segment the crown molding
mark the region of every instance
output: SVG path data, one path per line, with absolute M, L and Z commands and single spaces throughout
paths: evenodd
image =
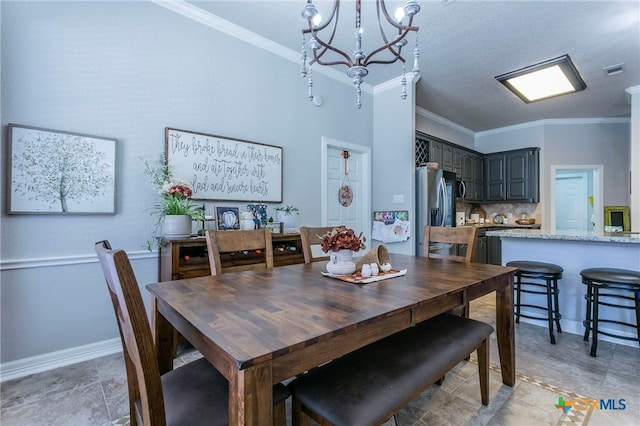
M 630 117 L 606 117 L 604 118 L 580 118 L 558 119 L 545 119 L 499 128 L 478 132 L 475 135 L 479 137 L 525 129 L 535 127 L 540 127 L 550 125 L 573 125 L 596 124 L 621 124 L 630 123 Z
M 192 20 L 265 50 L 292 62 L 298 64 L 300 63 L 300 52 L 294 50 L 274 42 L 260 35 L 191 4 L 183 0 L 149 0 L 153 3 Z M 353 86 L 353 82 L 346 74 L 332 67 L 317 66 L 313 68 L 313 72 L 324 75 L 349 86 Z M 361 83 L 361 90 L 370 94 L 374 92 L 373 86 L 367 83 Z
M 633 86 L 625 89 L 625 92 L 631 95 L 640 94 L 640 85 L 636 86 Z
M 473 137 L 477 134 L 473 131 L 456 123 L 438 115 L 421 107 L 416 106 L 416 114 L 446 126 L 452 129 L 468 135 Z

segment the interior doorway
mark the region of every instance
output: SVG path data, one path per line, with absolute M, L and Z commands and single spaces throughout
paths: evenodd
M 598 231 L 603 229 L 603 206 L 602 165 L 556 165 L 551 167 L 551 175 L 553 179 L 551 187 L 551 216 L 555 229 L 559 231 L 572 231 L 577 232 Z
M 350 143 L 329 138 L 322 137 L 322 159 L 321 220 L 322 226 L 331 226 L 343 224 L 353 229 L 358 233 L 362 232 L 367 241 L 371 241 L 371 229 L 372 225 L 371 210 L 371 151 L 370 147 Z M 347 182 L 353 191 L 353 199 L 350 205 L 346 206 L 341 205 L 339 198 L 339 190 Z M 348 151 L 349 155 L 346 160 L 343 155 L 343 151 Z

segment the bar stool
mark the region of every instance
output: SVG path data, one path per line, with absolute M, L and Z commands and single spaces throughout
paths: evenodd
M 519 323 L 520 317 L 528 318 L 538 320 L 546 320 L 548 324 L 550 339 L 551 344 L 556 344 L 553 321 L 555 321 L 556 327 L 558 333 L 562 332 L 560 324 L 561 315 L 559 309 L 558 293 L 559 295 L 558 280 L 562 278 L 563 268 L 554 264 L 531 261 L 512 261 L 505 264 L 508 266 L 518 268 L 515 274 L 516 280 L 515 284 L 516 298 L 514 305 L 515 311 L 516 323 Z M 543 306 L 521 303 L 521 292 L 535 294 L 545 294 L 547 299 L 547 305 Z M 546 317 L 521 314 L 521 307 L 526 307 L 538 309 L 547 312 Z M 526 280 L 544 280 L 544 284 L 539 282 L 525 281 Z M 531 286 L 535 289 L 524 289 L 523 286 Z M 545 289 L 543 290 L 535 290 L 536 287 Z
M 584 336 L 584 341 L 589 341 L 589 333 L 594 333 L 590 352 L 591 357 L 596 357 L 598 334 L 601 334 L 622 339 L 640 342 L 640 272 L 630 270 L 610 268 L 589 268 L 581 271 L 582 281 L 587 286 L 586 303 L 586 319 L 583 323 L 586 329 Z M 600 305 L 623 309 L 635 309 L 636 324 L 615 320 L 599 318 L 599 309 Z M 630 337 L 603 331 L 598 328 L 599 324 L 604 322 L 624 325 L 636 329 L 637 337 Z M 625 305 L 615 301 L 627 300 L 634 301 L 634 305 Z M 607 298 L 610 302 L 601 301 L 603 297 Z

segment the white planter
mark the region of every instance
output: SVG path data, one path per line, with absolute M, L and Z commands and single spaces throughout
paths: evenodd
M 294 214 L 288 213 L 281 211 L 276 211 L 276 221 L 278 222 L 282 222 L 284 230 L 287 230 L 294 229 L 296 225 L 296 215 Z
M 191 216 L 187 215 L 165 215 L 163 221 L 163 236 L 168 239 L 172 239 L 185 238 L 191 236 L 192 225 L 192 221 Z
M 330 259 L 326 266 L 327 272 L 334 275 L 349 275 L 355 272 L 356 268 L 356 265 L 353 261 L 353 251 L 346 249 L 342 249 L 335 252 L 333 251 L 329 252 Z

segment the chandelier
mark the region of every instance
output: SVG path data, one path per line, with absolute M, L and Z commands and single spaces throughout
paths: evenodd
M 347 66 L 347 74 L 352 80 L 357 92 L 356 106 L 361 109 L 361 84 L 369 72 L 367 67 L 372 64 L 392 64 L 399 60 L 403 63 L 402 77 L 401 81 L 402 89 L 401 95 L 402 99 L 406 99 L 406 91 L 405 60 L 401 53 L 402 49 L 408 42 L 406 38 L 410 31 L 415 33 L 415 42 L 413 52 L 414 60 L 412 73 L 416 76 L 420 73 L 419 64 L 418 27 L 412 25 L 414 16 L 420 11 L 420 7 L 415 0 L 406 2 L 403 7 L 396 11 L 393 18 L 389 15 L 384 0 L 376 0 L 377 22 L 382 40 L 382 44 L 366 55 L 362 48 L 363 29 L 361 25 L 361 0 L 355 0 L 355 49 L 352 56 L 346 53 L 333 44 L 336 32 L 340 10 L 340 0 L 334 0 L 330 17 L 323 22 L 317 9 L 312 0 L 308 0 L 301 13 L 302 17 L 307 20 L 308 28 L 302 29 L 301 76 L 304 78 L 308 76 L 308 98 L 313 101 L 313 83 L 311 67 L 314 63 L 327 66 L 342 65 Z M 307 63 L 307 46 L 311 51 L 312 59 Z M 385 31 L 385 26 L 387 30 L 396 34 L 389 38 Z M 320 33 L 329 27 L 332 28 L 322 34 L 327 36 L 322 38 Z M 409 18 L 406 25 L 401 22 L 405 17 Z M 306 41 L 306 34 L 310 34 L 310 41 Z M 326 55 L 337 60 L 322 58 Z

